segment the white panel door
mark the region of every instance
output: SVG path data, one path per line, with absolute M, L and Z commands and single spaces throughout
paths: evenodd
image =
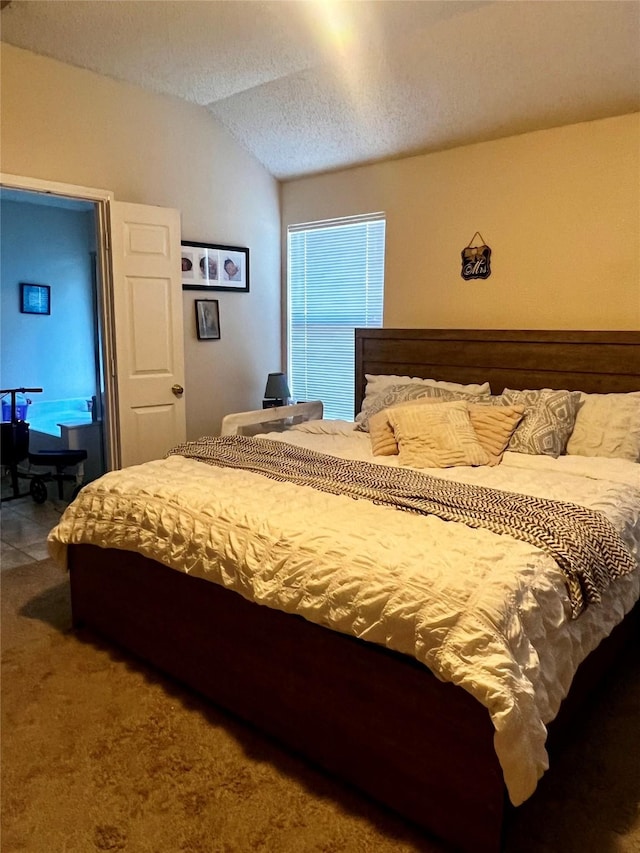
M 118 430 L 120 449 L 119 466 L 124 467 L 163 457 L 168 450 L 186 439 L 180 233 L 180 213 L 176 210 L 117 202 L 109 204 L 110 220 L 113 297 L 113 320 L 115 344 L 115 385 L 117 394 Z

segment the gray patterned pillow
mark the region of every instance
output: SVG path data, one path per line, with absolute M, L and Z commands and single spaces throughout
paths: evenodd
M 493 404 L 510 406 L 520 404 L 525 406 L 525 415 L 512 436 L 507 449 L 514 452 L 536 455 L 547 455 L 556 458 L 564 453 L 569 438 L 573 430 L 580 401 L 580 392 L 547 389 L 522 391 L 507 389 L 499 396 L 491 399 Z
M 448 390 L 440 387 L 421 384 L 395 384 L 387 387 L 379 393 L 364 399 L 361 411 L 356 417 L 357 430 L 368 432 L 369 428 L 368 422 L 370 417 L 387 408 L 413 400 L 424 398 L 436 399 L 442 402 L 467 401 L 476 403 L 484 399 L 477 395 Z

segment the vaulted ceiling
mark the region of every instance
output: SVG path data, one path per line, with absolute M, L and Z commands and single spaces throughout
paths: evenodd
M 198 105 L 206 109 L 279 180 L 290 178 L 640 110 L 640 3 L 635 0 L 504 0 L 492 3 L 468 0 L 187 0 L 10 0 L 0 15 L 0 37 L 4 42 Z

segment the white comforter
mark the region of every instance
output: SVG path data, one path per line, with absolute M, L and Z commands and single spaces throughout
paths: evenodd
M 495 727 L 495 746 L 512 803 L 518 805 L 532 794 L 547 765 L 545 724 L 554 719 L 579 664 L 627 613 L 640 595 L 640 569 L 610 585 L 599 605 L 591 605 L 579 618 L 572 621 L 563 576 L 553 559 L 532 545 L 486 531 L 272 480 L 250 472 L 219 468 L 176 456 L 108 474 L 84 488 L 49 536 L 50 554 L 64 565 L 68 543 L 86 543 L 139 551 L 174 568 L 220 583 L 255 601 L 414 656 L 440 678 L 461 685 L 487 707 Z M 499 466 L 428 471 L 439 476 L 576 503 L 602 511 L 611 519 L 640 563 L 640 465 L 624 461 L 567 457 L 556 459 L 507 453 Z M 397 465 L 397 460 L 371 456 L 369 437 L 344 422 L 317 421 L 270 437 L 340 456 Z

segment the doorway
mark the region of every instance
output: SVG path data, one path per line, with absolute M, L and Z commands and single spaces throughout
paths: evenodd
M 98 204 L 93 201 L 19 189 L 1 187 L 0 208 L 2 223 L 2 263 L 0 280 L 1 332 L 0 389 L 33 389 L 17 397 L 21 408 L 19 413 L 29 425 L 29 454 L 50 450 L 86 450 L 87 456 L 80 470 L 74 469 L 84 482 L 97 478 L 108 469 L 104 427 L 105 391 L 100 299 Z M 25 284 L 47 294 L 46 306 L 31 305 L 23 299 Z M 67 491 L 73 491 L 75 477 L 67 481 L 47 484 L 51 495 L 57 497 L 60 487 Z M 11 394 L 4 396 L 2 421 L 6 421 Z M 46 476 L 46 467 L 35 466 L 29 473 Z M 29 484 L 21 480 L 18 491 L 28 493 Z M 20 465 L 23 474 L 28 464 L 28 456 Z M 14 496 L 16 491 L 14 482 L 8 496 Z M 7 484 L 3 481 L 3 500 L 6 496 Z
M 115 201 L 112 191 L 58 183 L 33 178 L 0 173 L 0 188 L 23 191 L 60 200 L 90 202 L 95 213 L 97 330 L 96 335 L 101 360 L 103 385 L 98 399 L 106 469 L 111 470 L 161 457 L 169 450 L 186 440 L 186 427 L 183 324 L 180 252 L 180 213 L 177 209 Z

